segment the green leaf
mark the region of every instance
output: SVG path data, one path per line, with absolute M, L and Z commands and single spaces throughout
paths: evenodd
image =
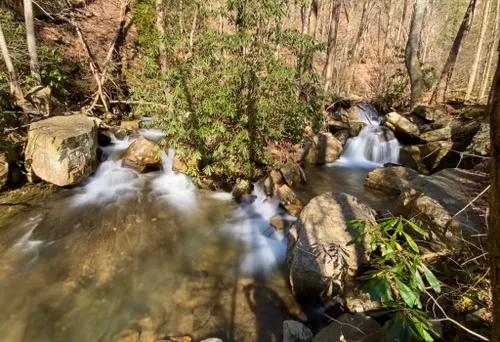
M 408 307 L 414 307 L 418 299 L 418 295 L 408 286 L 401 281 L 398 277 L 395 277 L 394 279 L 397 287 L 399 291 L 401 297 Z
M 399 218 L 397 223 L 396 230 L 396 234 L 401 234 L 403 231 L 403 224 L 401 220 Z
M 366 288 L 368 288 L 371 300 L 374 301 L 379 300 L 383 304 L 387 303 L 393 300 L 393 296 L 391 288 L 389 282 L 384 278 L 376 278 L 371 280 L 366 284 Z
M 349 246 L 355 244 L 359 244 L 363 242 L 364 237 L 366 234 L 367 233 L 362 233 L 362 234 L 358 236 L 349 242 L 348 242 L 346 246 Z
M 406 240 L 410 246 L 414 251 L 418 253 L 419 252 L 419 248 L 417 244 L 415 242 L 411 237 L 411 236 L 404 232 L 403 233 L 403 234 Z
M 429 284 L 434 290 L 436 293 L 440 293 L 441 291 L 440 285 L 437 279 L 433 273 L 427 268 L 423 262 L 419 261 L 419 264 L 422 269 L 423 272 L 426 279 Z
M 425 287 L 421 276 L 420 273 L 417 268 L 417 262 L 418 261 L 414 260 L 410 268 L 411 272 L 410 286 L 413 288 L 418 289 L 421 291 L 424 291 Z
M 429 235 L 428 232 L 427 232 L 412 222 L 408 220 L 406 220 L 406 223 L 415 231 L 421 235 L 425 237 L 427 237 Z

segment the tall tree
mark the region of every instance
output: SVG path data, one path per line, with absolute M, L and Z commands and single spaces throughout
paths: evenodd
M 40 85 L 41 83 L 41 79 L 37 52 L 34 22 L 33 9 L 32 0 L 24 0 L 24 13 L 26 29 L 27 39 L 27 44 L 30 62 L 30 66 L 31 74 Z
M 165 31 L 165 15 L 164 0 L 155 0 L 155 5 L 156 17 L 155 26 L 160 36 L 158 61 L 159 61 L 161 71 L 165 73 L 168 69 L 167 58 L 166 54 Z
M 493 305 L 493 336 L 492 341 L 500 341 L 500 210 L 497 209 L 500 202 L 500 63 L 497 63 L 497 67 L 492 86 L 489 98 L 489 110 L 491 145 L 491 169 L 490 173 L 491 181 L 489 222 L 488 233 L 489 249 L 488 253 L 490 261 L 491 273 L 491 281 Z
M 396 38 L 396 42 L 398 43 L 401 41 L 401 37 L 403 37 L 404 28 L 406 21 L 407 12 L 408 4 L 409 0 L 403 0 L 403 7 L 402 16 L 398 26 L 398 30 Z
M 444 101 L 447 87 L 450 80 L 453 74 L 454 69 L 463 40 L 470 30 L 472 19 L 477 0 L 470 0 L 463 19 L 456 36 L 453 44 L 433 93 L 430 102 L 435 103 L 438 101 Z
M 328 33 L 327 54 L 327 59 L 323 70 L 324 82 L 324 91 L 327 92 L 331 85 L 333 77 L 336 50 L 338 31 L 342 0 L 334 0 L 334 3 L 332 7 L 332 13 L 329 34 Z
M 9 84 L 11 93 L 17 101 L 22 101 L 24 97 L 23 98 L 23 93 L 19 83 L 16 71 L 10 56 L 8 48 L 2 27 L 1 22 L 0 23 L 0 49 L 7 68 L 9 79 Z
M 483 76 L 481 87 L 479 92 L 478 99 L 480 102 L 485 96 L 487 87 L 493 63 L 493 58 L 496 50 L 495 49 L 497 46 L 497 42 L 499 38 L 499 31 L 500 9 L 500 0 L 497 0 L 496 5 L 495 23 L 495 27 L 492 40 L 490 45 L 488 57 L 485 67 L 485 71 L 483 72 Z
M 426 3 L 426 0 L 416 0 L 414 4 L 414 8 L 411 20 L 411 24 L 405 52 L 405 64 L 410 78 L 411 88 L 411 93 L 410 108 L 412 109 L 421 101 L 422 95 L 422 74 L 420 62 L 418 56 L 418 50 L 420 42 Z
M 484 43 L 488 20 L 490 9 L 491 0 L 485 0 L 484 3 L 483 15 L 479 40 L 477 46 L 475 58 L 472 67 L 469 79 L 468 86 L 466 91 L 465 100 L 469 100 L 473 90 L 475 84 L 478 68 L 482 53 L 483 45 Z

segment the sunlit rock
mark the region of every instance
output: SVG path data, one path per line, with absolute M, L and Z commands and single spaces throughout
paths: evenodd
M 414 114 L 425 120 L 430 121 L 436 121 L 440 119 L 446 118 L 448 115 L 445 108 L 443 107 L 438 106 L 434 106 L 420 105 L 422 106 L 418 106 L 413 110 L 412 114 Z
M 391 167 L 386 167 L 374 169 L 368 173 L 364 186 L 376 189 L 389 194 L 398 195 L 414 178 L 418 176 L 417 172 L 411 169 L 400 166 L 395 166 Z
M 295 193 L 286 185 L 282 185 L 278 190 L 277 194 L 281 201 L 283 205 L 290 214 L 294 216 L 298 215 L 303 208 L 302 204 Z
M 485 156 L 489 156 L 491 151 L 490 144 L 490 124 L 487 122 L 482 122 L 479 130 L 472 140 L 471 144 L 467 148 L 467 152 L 478 155 Z
M 25 159 L 27 169 L 36 176 L 46 181 L 59 186 L 65 186 L 77 184 L 95 171 L 97 164 L 97 127 L 94 121 L 85 116 L 76 115 L 72 116 L 59 116 L 33 123 L 30 127 Z
M 282 174 L 285 181 L 289 186 L 294 186 L 305 182 L 306 180 L 305 172 L 303 170 L 297 163 L 291 161 L 287 163 L 280 169 L 281 174 Z
M 338 159 L 343 151 L 343 147 L 340 141 L 335 138 L 331 133 L 321 133 L 314 136 L 312 140 L 308 145 L 306 149 L 304 161 L 308 164 L 321 164 L 330 163 Z
M 417 125 L 413 123 L 409 120 L 396 112 L 392 112 L 385 116 L 385 122 L 386 126 L 397 133 L 411 137 L 418 137 L 419 133 L 420 133 Z
M 159 147 L 153 142 L 141 136 L 130 145 L 124 153 L 123 158 L 123 164 L 128 167 L 133 169 L 139 172 L 143 172 L 146 168 L 151 166 L 158 165 L 161 160 L 161 156 L 159 151 Z

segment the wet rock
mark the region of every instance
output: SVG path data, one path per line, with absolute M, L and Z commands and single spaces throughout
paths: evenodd
M 350 122 L 349 133 L 350 137 L 356 137 L 360 134 L 361 130 L 367 126 L 368 124 L 365 122 Z
M 398 199 L 398 207 L 400 212 L 405 218 L 412 219 L 417 225 L 429 229 L 432 241 L 443 243 L 449 248 L 454 249 L 462 245 L 464 240 L 470 241 L 474 240 L 471 235 L 484 233 L 486 225 L 484 214 L 474 204 L 468 207 L 458 215 L 457 214 L 475 197 L 482 191 L 488 182 L 488 178 L 486 174 L 457 169 L 446 169 L 429 176 L 419 176 L 414 179 L 401 194 Z
M 481 126 L 481 120 L 477 119 L 478 120 L 473 120 L 469 122 L 463 123 L 458 123 L 452 124 L 452 140 L 454 143 L 453 149 L 459 151 L 465 151 L 480 128 Z
M 271 197 L 277 195 L 278 190 L 284 183 L 284 179 L 282 175 L 279 171 L 273 170 L 265 179 L 263 184 L 266 195 Z
M 139 130 L 141 121 L 139 120 L 131 120 L 127 121 L 122 121 L 120 125 L 120 128 L 130 134 L 134 134 L 135 133 Z
M 310 329 L 303 324 L 299 322 L 291 320 L 285 320 L 283 323 L 283 342 L 311 342 L 314 336 Z
M 282 231 L 290 226 L 290 221 L 286 220 L 285 219 L 282 215 L 274 215 L 270 220 L 270 225 L 277 231 Z
M 374 132 L 373 133 L 377 134 L 379 142 L 383 143 L 384 142 L 388 142 L 396 139 L 395 135 L 394 134 L 391 130 L 386 127 L 381 126 L 372 131 Z
M 301 212 L 303 208 L 302 204 L 295 193 L 286 185 L 282 185 L 278 190 L 278 196 L 282 202 L 283 205 L 290 214 L 290 215 L 295 216 Z
M 366 261 L 369 242 L 368 233 L 363 243 L 355 245 L 346 245 L 358 235 L 346 222 L 355 219 L 367 222 L 368 231 L 375 219 L 375 211 L 354 197 L 343 193 L 336 193 L 328 192 L 312 199 L 300 214 L 299 218 L 290 229 L 287 252 L 287 261 L 289 269 L 289 278 L 293 292 L 297 295 L 301 295 L 319 297 L 325 300 L 342 292 L 345 285 L 344 281 L 348 274 L 355 274 L 359 266 Z
M 412 114 L 416 115 L 425 120 L 433 122 L 447 117 L 448 115 L 446 109 L 446 108 L 438 106 L 430 106 L 422 105 L 417 107 L 413 110 Z
M 331 120 L 328 122 L 329 132 L 334 133 L 335 133 L 342 130 L 347 130 L 350 128 L 348 124 L 340 120 Z
M 406 167 L 411 168 L 418 171 L 419 173 L 427 175 L 429 174 L 429 172 L 421 157 L 421 152 L 418 146 L 412 145 L 414 146 L 405 146 L 401 148 L 400 153 L 399 159 L 401 164 Z
M 343 130 L 336 132 L 334 135 L 335 138 L 339 140 L 342 145 L 346 145 L 345 144 L 349 138 L 349 131 L 347 130 Z
M 393 167 L 384 167 L 375 169 L 369 172 L 365 181 L 365 186 L 376 189 L 389 194 L 399 195 L 414 178 L 418 176 L 417 172 L 411 169 L 400 166 Z
M 489 156 L 491 151 L 490 146 L 490 124 L 487 122 L 482 122 L 479 130 L 472 140 L 470 144 L 467 148 L 467 152 L 473 154 L 484 156 Z
M 301 167 L 297 163 L 293 162 L 288 162 L 282 167 L 280 171 L 287 185 L 291 187 L 306 182 L 306 178 L 305 173 Z
M 29 172 L 46 181 L 59 186 L 73 185 L 79 183 L 94 171 L 97 165 L 97 127 L 94 121 L 85 116 L 75 115 L 74 116 L 56 117 L 36 122 L 31 125 L 28 134 L 28 140 L 25 157 L 26 165 Z
M 330 163 L 338 159 L 343 151 L 343 147 L 339 140 L 338 140 L 330 133 L 321 133 L 313 137 L 313 141 L 308 144 L 306 151 L 305 162 L 308 164 L 321 164 Z
M 361 291 L 357 291 L 356 289 L 351 289 L 344 294 L 344 298 L 346 303 L 346 307 L 353 313 L 362 313 L 374 310 L 380 309 L 382 306 L 380 302 L 371 300 L 369 293 Z
M 429 174 L 429 172 L 435 171 L 451 167 L 457 167 L 459 162 L 459 154 L 452 152 L 453 142 L 445 141 L 438 141 L 436 142 L 432 142 L 422 145 L 404 146 L 400 152 L 400 160 L 402 165 L 412 168 L 423 174 Z
M 8 179 L 9 173 L 9 165 L 4 154 L 0 154 L 0 191 L 6 184 Z
M 452 130 L 451 126 L 450 126 L 438 129 L 429 131 L 422 134 L 420 136 L 421 139 L 428 142 L 433 142 L 443 140 L 447 140 L 451 139 L 452 135 Z
M 373 342 L 381 342 L 385 341 L 385 333 L 380 325 L 376 321 L 369 317 L 368 317 L 361 313 L 354 314 L 356 315 L 345 314 L 339 317 L 337 321 L 331 322 L 328 326 L 324 328 L 314 337 L 313 342 L 347 341 L 348 342 L 354 341 Z
M 139 172 L 144 172 L 147 167 L 155 166 L 160 163 L 161 159 L 159 152 L 159 147 L 153 142 L 141 136 L 130 145 L 124 153 L 123 158 L 123 162 L 124 166 L 131 168 Z
M 413 123 L 409 120 L 396 112 L 392 112 L 385 116 L 385 122 L 386 126 L 392 130 L 406 135 L 412 137 L 418 137 L 419 133 L 420 133 L 417 125 Z
M 233 189 L 232 194 L 235 201 L 238 202 L 245 199 L 246 197 L 247 199 L 249 194 L 250 196 L 253 190 L 253 186 L 250 181 L 243 179 L 239 179 L 236 183 Z

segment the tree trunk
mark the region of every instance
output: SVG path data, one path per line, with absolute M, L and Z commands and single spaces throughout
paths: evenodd
M 306 37 L 309 33 L 311 12 L 313 4 L 312 5 L 313 0 L 309 0 L 303 4 L 301 8 L 302 37 Z M 304 46 L 301 46 L 298 58 L 297 69 L 297 78 L 300 80 L 305 70 L 308 56 Z
M 34 21 L 33 11 L 32 4 L 32 0 L 24 0 L 24 12 L 26 29 L 28 50 L 30 62 L 30 68 L 31 74 L 40 85 L 41 83 L 41 79 L 38 59 L 35 34 Z
M 477 46 L 476 55 L 472 67 L 466 92 L 465 99 L 466 101 L 469 100 L 475 84 L 478 69 L 485 37 L 490 9 L 491 0 L 485 0 L 484 5 L 483 15 L 480 34 L 479 40 Z
M 390 50 L 391 37 L 392 25 L 394 8 L 392 0 L 389 0 L 386 5 L 386 9 L 388 14 L 387 21 L 383 50 L 382 55 L 382 63 L 380 64 L 384 65 L 387 64 L 389 56 Z
M 159 32 L 161 40 L 159 44 L 159 54 L 158 61 L 159 59 L 160 68 L 163 73 L 167 72 L 168 68 L 166 52 L 165 33 L 165 18 L 164 5 L 163 0 L 155 0 L 156 20 L 156 30 Z
M 485 71 L 483 75 L 483 79 L 478 98 L 478 101 L 481 101 L 485 96 L 488 83 L 493 62 L 493 58 L 496 50 L 497 42 L 499 38 L 499 29 L 500 7 L 500 0 L 497 0 L 496 6 L 495 23 L 495 28 L 492 41 L 490 47 L 488 59 L 485 67 Z
M 466 11 L 460 27 L 446 61 L 439 79 L 437 83 L 430 102 L 433 103 L 440 101 L 444 102 L 446 92 L 448 84 L 453 74 L 454 69 L 458 55 L 460 51 L 461 45 L 463 40 L 468 33 L 471 25 L 473 14 L 476 4 L 476 0 L 470 0 L 469 4 Z
M 309 25 L 308 31 L 310 35 L 316 38 L 317 31 L 318 21 L 319 12 L 321 7 L 321 3 L 320 0 L 312 0 L 311 2 L 310 17 L 308 25 Z
M 190 51 L 190 55 L 191 57 L 193 53 L 194 43 L 194 36 L 196 31 L 197 23 L 199 8 L 199 4 L 197 3 L 194 5 L 196 6 L 191 29 L 189 43 Z
M 11 59 L 6 41 L 4 35 L 2 27 L 0 21 L 0 49 L 7 68 L 9 79 L 9 84 L 11 93 L 18 102 L 22 102 L 24 99 L 23 93 L 19 83 L 16 71 Z
M 334 0 L 335 2 L 332 7 L 332 21 L 330 24 L 330 28 L 328 37 L 327 52 L 327 60 L 323 71 L 324 79 L 325 79 L 324 86 L 324 91 L 327 92 L 331 85 L 333 77 L 334 66 L 336 51 L 336 47 L 340 15 L 340 12 L 342 0 Z
M 399 24 L 396 40 L 399 43 L 401 40 L 402 35 L 406 21 L 407 10 L 408 6 L 408 0 L 404 0 L 403 10 L 401 20 Z
M 360 22 L 356 36 L 352 46 L 348 54 L 348 73 L 346 83 L 346 93 L 350 95 L 352 82 L 354 76 L 353 74 L 353 70 L 358 61 L 359 56 L 362 50 L 363 44 L 363 36 L 366 30 L 367 26 L 368 15 L 370 2 L 369 0 L 364 0 Z
M 491 273 L 491 282 L 493 305 L 493 335 L 491 341 L 500 341 L 500 210 L 497 209 L 500 202 L 500 63 L 498 63 L 489 98 L 489 109 L 491 145 L 491 167 L 490 174 L 491 180 L 490 201 L 489 224 L 488 228 L 489 254 Z
M 411 88 L 411 93 L 410 108 L 412 111 L 421 100 L 422 96 L 422 74 L 420 62 L 418 56 L 418 49 L 420 42 L 424 16 L 426 4 L 426 0 L 416 0 L 414 4 L 414 8 L 411 20 L 410 32 L 409 33 L 405 53 L 405 64 L 410 78 Z

